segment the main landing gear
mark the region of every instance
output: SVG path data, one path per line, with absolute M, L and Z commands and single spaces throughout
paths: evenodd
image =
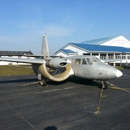
M 46 86 L 46 79 L 44 78 L 42 78 L 39 82 L 40 85 L 42 86 Z
M 42 86 L 46 86 L 47 85 L 46 80 L 45 78 L 40 75 L 42 74 L 38 74 L 39 84 Z

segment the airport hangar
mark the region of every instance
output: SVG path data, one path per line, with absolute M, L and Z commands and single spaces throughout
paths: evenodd
M 67 56 L 84 55 L 89 55 L 98 57 L 101 60 L 109 60 L 112 62 L 109 64 L 118 65 L 125 65 L 130 66 L 130 41 L 123 36 L 121 34 L 120 36 L 114 37 L 110 37 L 97 39 L 86 41 L 79 43 L 69 43 L 56 52 L 54 55 L 57 56 L 67 57 Z M 112 61 L 112 60 L 116 60 L 117 61 Z

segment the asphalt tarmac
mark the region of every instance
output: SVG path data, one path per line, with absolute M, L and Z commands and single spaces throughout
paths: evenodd
M 82 79 L 69 77 L 69 79 L 61 83 L 48 82 L 47 87 L 42 87 L 38 84 L 36 75 L 19 76 L 5 77 L 0 77 L 0 130 L 129 130 L 130 128 L 130 70 L 123 70 L 124 74 L 121 78 L 109 81 L 109 84 L 112 84 L 114 86 L 108 88 L 108 89 L 103 91 L 103 96 L 100 103 L 100 113 L 97 112 L 98 103 L 99 99 L 99 93 L 101 90 L 101 83 L 96 81 L 92 82 L 89 82 Z

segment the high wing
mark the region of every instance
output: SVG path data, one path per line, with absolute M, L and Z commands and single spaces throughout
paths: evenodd
M 24 63 L 37 64 L 42 64 L 46 62 L 42 59 L 30 59 L 16 58 L 8 58 L 0 57 L 0 61 L 7 61 L 11 62 Z
M 45 55 L 23 55 L 26 57 L 37 57 L 37 58 L 41 57 L 43 60 L 44 56 Z M 61 57 L 62 56 L 57 56 L 53 55 L 55 56 L 50 56 L 49 60 L 51 58 Z

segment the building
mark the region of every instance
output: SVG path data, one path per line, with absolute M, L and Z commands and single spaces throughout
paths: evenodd
M 64 57 L 78 55 L 90 55 L 95 56 L 102 60 L 106 60 L 113 59 L 117 61 L 112 63 L 114 63 L 114 66 L 116 62 L 117 63 L 123 64 L 124 63 L 128 65 L 130 64 L 130 41 L 126 39 L 126 38 L 122 36 L 117 36 L 119 37 L 110 37 L 98 39 L 86 41 L 79 43 L 69 43 L 55 53 L 56 56 L 62 56 Z M 122 59 L 123 60 L 118 60 L 118 59 Z
M 5 57 L 18 58 L 30 58 L 25 56 L 27 55 L 32 55 L 34 54 L 30 51 L 0 51 L 0 57 Z M 21 64 L 23 63 L 10 62 L 0 61 L 0 65 L 12 65 Z

